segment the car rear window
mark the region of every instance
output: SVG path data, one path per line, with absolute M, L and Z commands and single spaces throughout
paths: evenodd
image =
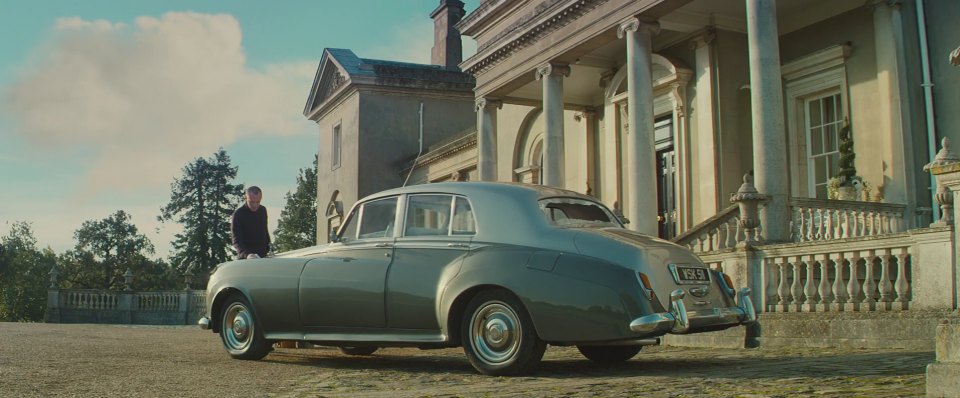
M 548 198 L 539 201 L 540 208 L 545 217 L 553 224 L 559 226 L 579 226 L 622 227 L 616 219 L 612 213 L 605 207 L 595 202 L 581 199 L 571 198 Z

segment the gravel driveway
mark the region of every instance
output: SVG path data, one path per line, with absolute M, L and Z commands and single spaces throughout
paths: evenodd
M 0 397 L 38 396 L 198 396 L 394 397 L 513 396 L 603 397 L 610 396 L 694 397 L 709 396 L 779 397 L 796 396 L 923 396 L 925 366 L 934 360 L 933 352 L 882 350 L 761 349 L 742 350 L 647 347 L 634 359 L 618 366 L 602 367 L 583 359 L 573 347 L 549 347 L 540 371 L 528 377 L 488 377 L 475 373 L 460 349 L 429 350 L 407 349 L 384 349 L 369 357 L 348 357 L 333 349 L 278 349 L 260 361 L 233 361 L 224 353 L 217 335 L 191 327 L 39 324 L 0 323 Z

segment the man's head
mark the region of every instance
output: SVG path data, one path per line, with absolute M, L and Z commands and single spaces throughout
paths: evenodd
M 257 211 L 260 206 L 260 202 L 262 198 L 262 192 L 260 188 L 256 186 L 251 186 L 246 189 L 245 198 L 246 204 L 248 208 L 252 211 Z

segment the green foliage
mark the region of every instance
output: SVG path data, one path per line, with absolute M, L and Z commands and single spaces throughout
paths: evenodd
M 197 158 L 182 169 L 183 175 L 172 183 L 170 202 L 161 209 L 160 221 L 175 221 L 183 226 L 183 232 L 176 235 L 173 242 L 174 252 L 171 256 L 171 263 L 181 273 L 189 269 L 200 278 L 207 274 L 218 264 L 229 260 L 232 256 L 232 246 L 230 232 L 230 218 L 235 208 L 242 200 L 244 188 L 242 184 L 233 184 L 238 168 L 231 165 L 230 158 L 222 148 L 209 158 Z
M 149 280 L 155 277 L 150 274 L 163 275 L 165 271 L 146 256 L 154 253 L 154 246 L 145 235 L 139 233 L 136 226 L 131 222 L 132 217 L 121 209 L 106 218 L 96 221 L 86 221 L 74 232 L 75 248 L 60 256 L 62 287 L 69 288 L 102 289 L 113 289 L 120 290 L 125 287 L 124 273 L 129 269 L 139 278 Z M 154 288 L 158 286 L 139 285 L 138 288 Z
M 297 187 L 295 192 L 286 194 L 286 203 L 278 222 L 278 226 L 274 233 L 275 239 L 274 245 L 277 251 L 282 252 L 316 245 L 317 227 L 317 157 L 315 156 L 312 167 L 301 169 L 297 179 Z
M 49 249 L 39 250 L 30 225 L 25 222 L 14 222 L 8 235 L 0 238 L 0 321 L 32 322 L 43 321 L 46 305 L 46 296 L 49 273 L 56 260 L 55 254 Z
M 844 125 L 838 132 L 839 138 L 839 161 L 838 165 L 839 169 L 836 177 L 840 177 L 840 186 L 851 186 L 857 173 L 854 162 L 856 156 L 853 149 L 854 145 L 850 123 L 847 120 Z

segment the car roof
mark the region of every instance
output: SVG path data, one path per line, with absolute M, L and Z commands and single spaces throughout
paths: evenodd
M 360 200 L 361 202 L 376 198 L 402 194 L 429 193 L 436 193 L 459 194 L 470 196 L 477 193 L 492 194 L 500 194 L 510 196 L 534 196 L 538 199 L 553 197 L 570 197 L 593 201 L 598 201 L 594 198 L 574 191 L 541 185 L 507 182 L 444 182 L 420 184 L 386 190 L 366 197 Z

